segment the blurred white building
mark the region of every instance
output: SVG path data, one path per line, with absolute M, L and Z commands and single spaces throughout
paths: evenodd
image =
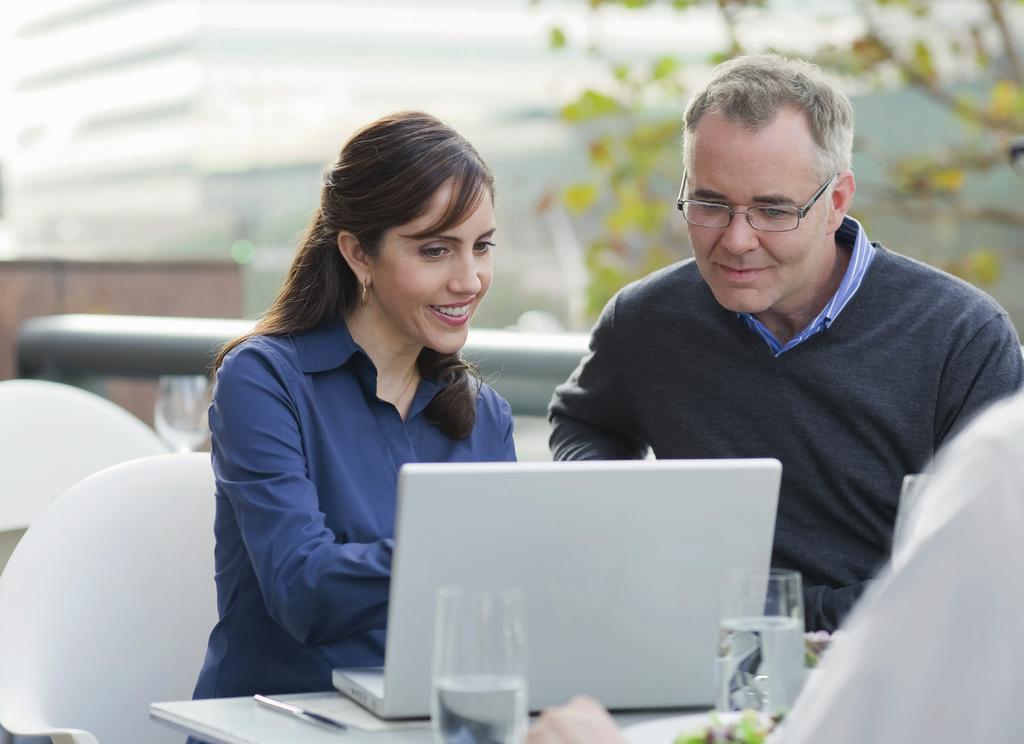
M 8 115 L 13 144 L 7 165 L 6 214 L 17 256 L 118 259 L 231 257 L 252 264 L 257 310 L 289 260 L 297 234 L 317 201 L 320 172 L 354 128 L 384 113 L 401 109 L 424 109 L 450 122 L 473 142 L 498 176 L 499 270 L 502 285 L 552 296 L 551 310 L 582 281 L 582 256 L 537 213 L 541 195 L 586 172 L 586 155 L 579 134 L 557 121 L 558 109 L 586 86 L 606 87 L 608 61 L 588 54 L 586 40 L 597 40 L 604 51 L 638 63 L 668 52 L 703 61 L 725 38 L 714 8 L 686 14 L 685 24 L 667 6 L 634 13 L 612 9 L 594 15 L 582 0 L 153 0 L 38 0 L 6 11 L 17 16 L 9 63 L 14 79 Z M 554 54 L 547 45 L 551 28 L 557 24 L 569 36 L 569 48 Z M 806 13 L 794 9 L 794 21 L 780 18 L 774 33 L 790 33 Z M 526 307 L 508 301 L 502 318 L 517 317 Z
M 13 151 L 10 164 L 10 215 L 22 255 L 151 256 L 172 249 L 203 253 L 223 246 L 219 241 L 253 231 L 259 222 L 314 206 L 317 173 L 353 128 L 384 112 L 402 108 L 426 108 L 466 131 L 482 151 L 497 144 L 503 152 L 565 148 L 565 131 L 548 116 L 565 92 L 551 89 L 551 59 L 545 48 L 545 18 L 523 12 L 520 2 L 427 3 L 230 0 L 48 0 L 23 11 L 14 44 Z

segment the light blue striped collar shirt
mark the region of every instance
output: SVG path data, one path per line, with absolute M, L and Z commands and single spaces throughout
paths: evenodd
M 829 327 L 858 290 L 868 269 L 876 254 L 877 250 L 868 239 L 864 230 L 858 221 L 850 217 L 846 217 L 836 233 L 835 240 L 841 246 L 852 247 L 851 259 L 841 283 L 836 292 L 822 310 L 802 331 L 783 345 L 762 323 L 749 313 L 736 313 L 741 319 L 767 343 L 775 358 Z

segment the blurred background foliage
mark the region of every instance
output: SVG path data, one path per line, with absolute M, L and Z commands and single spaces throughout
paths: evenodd
M 863 222 L 871 236 L 897 251 L 917 256 L 987 289 L 1004 278 L 1010 264 L 1024 266 L 1024 197 L 1010 170 L 1007 153 L 1011 139 L 1024 133 L 1024 63 L 1020 31 L 1024 0 L 858 0 L 844 9 L 844 21 L 855 21 L 855 34 L 842 44 L 825 40 L 808 51 L 805 38 L 800 49 L 756 43 L 758 26 L 783 6 L 791 13 L 794 4 L 780 0 L 583 0 L 595 14 L 612 5 L 643 14 L 659 6 L 683 14 L 716 12 L 727 43 L 699 65 L 680 56 L 663 56 L 637 64 L 605 58 L 611 73 L 607 87 L 587 90 L 561 107 L 560 116 L 588 141 L 589 178 L 564 186 L 541 202 L 542 211 L 557 208 L 568 214 L 580 241 L 587 273 L 586 314 L 592 319 L 618 288 L 652 270 L 690 255 L 682 219 L 675 216 L 674 201 L 681 175 L 680 118 L 690 89 L 712 65 L 746 51 L 772 51 L 809 58 L 838 76 L 855 99 L 858 119 L 855 164 L 859 187 L 852 214 Z M 598 41 L 570 39 L 564 28 L 550 28 L 550 48 L 562 51 L 574 43 L 588 45 L 591 55 L 606 56 Z M 825 4 L 806 2 L 799 11 L 810 15 Z M 907 103 L 908 94 L 924 100 Z

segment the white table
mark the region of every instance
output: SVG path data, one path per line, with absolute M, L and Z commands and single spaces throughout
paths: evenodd
M 250 697 L 155 703 L 150 705 L 150 718 L 213 744 L 433 744 L 432 731 L 428 720 L 420 728 L 373 732 L 364 732 L 351 727 L 346 731 L 336 731 L 260 706 Z M 336 697 L 339 693 L 329 692 L 274 696 L 275 698 L 299 705 Z M 673 714 L 672 712 L 640 712 L 615 715 L 620 726 Z

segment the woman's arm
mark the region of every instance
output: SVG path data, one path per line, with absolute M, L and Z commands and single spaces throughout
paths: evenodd
M 327 644 L 365 628 L 385 625 L 393 540 L 383 539 L 367 543 L 341 543 L 326 525 L 316 487 L 308 476 L 297 411 L 287 389 L 264 353 L 244 348 L 229 357 L 221 367 L 210 413 L 214 468 L 219 491 L 230 502 L 247 555 L 253 567 L 268 613 L 297 640 L 307 644 Z

